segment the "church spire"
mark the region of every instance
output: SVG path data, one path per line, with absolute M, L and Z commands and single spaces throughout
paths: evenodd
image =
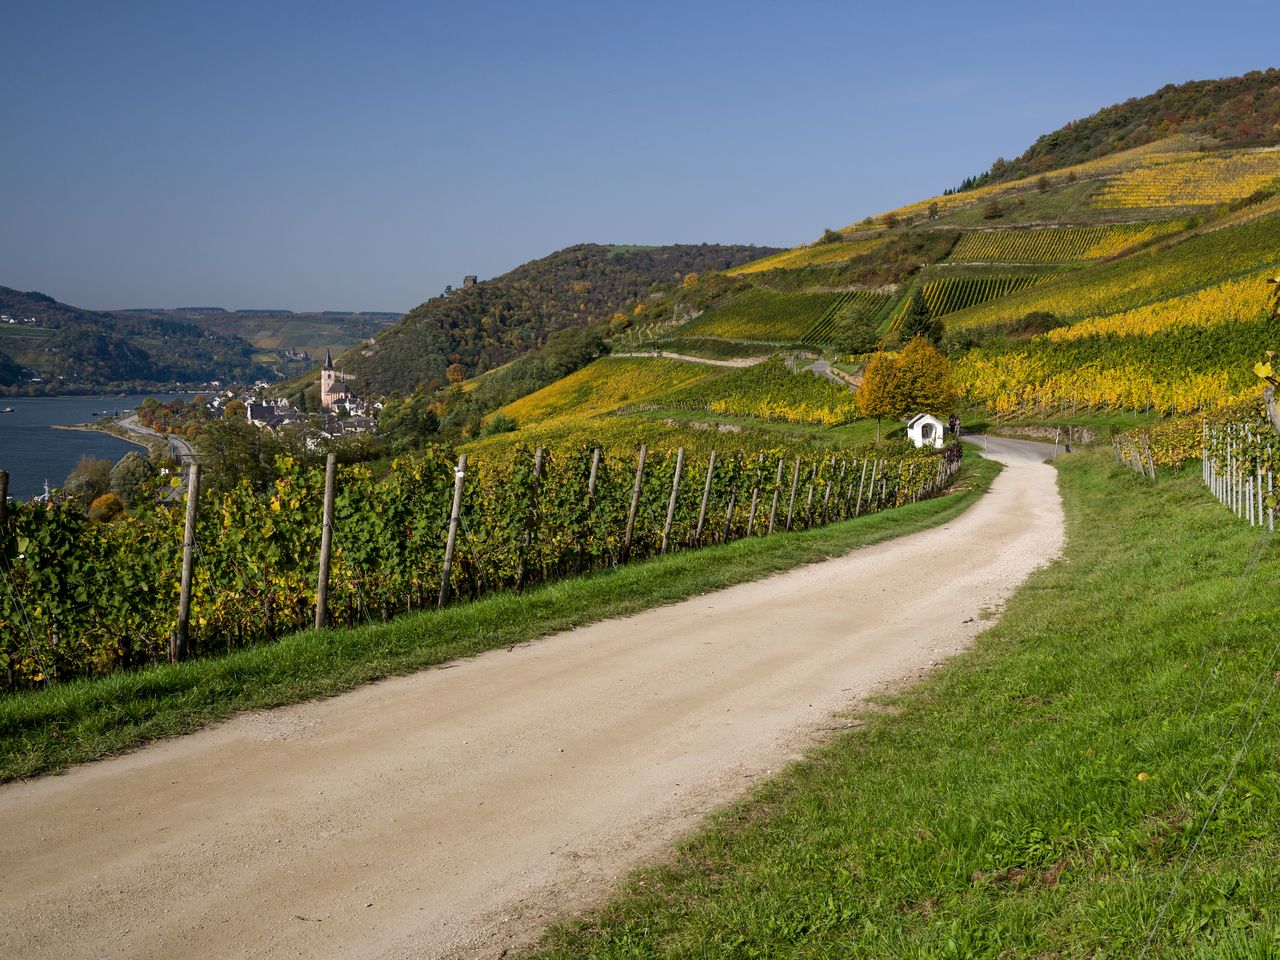
M 330 350 L 326 349 L 326 360 L 324 365 L 324 369 L 329 370 L 334 370 L 333 361 Z

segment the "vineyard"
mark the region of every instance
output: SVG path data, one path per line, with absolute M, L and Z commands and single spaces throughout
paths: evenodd
M 1184 151 L 1192 142 L 1189 138 L 1176 136 L 1056 170 L 1047 175 L 1051 187 L 1079 179 L 1095 179 L 1122 173 L 1144 162 L 1146 158 L 1171 152 Z M 895 209 L 892 213 L 900 219 L 913 220 L 925 216 L 933 206 L 941 214 L 1006 195 L 1038 189 L 1041 178 L 1037 175 L 929 198 Z
M 662 406 L 688 410 L 702 410 L 720 415 L 746 416 L 767 420 L 835 426 L 851 422 L 860 416 L 854 392 L 827 379 L 805 372 L 793 373 L 777 358 L 762 363 L 738 370 L 712 380 L 702 381 L 671 394 L 661 401 Z
M 620 455 L 587 448 L 537 453 L 524 448 L 465 466 L 457 478 L 452 453 L 440 448 L 376 474 L 363 464 L 337 470 L 326 620 L 348 625 L 434 605 L 448 592 L 464 598 L 546 582 L 666 552 L 817 525 L 914 501 L 945 488 L 958 465 L 958 447 L 942 458 L 901 451 L 854 458 L 846 453 L 811 455 L 737 447 L 701 457 L 667 449 Z M 0 530 L 4 590 L 0 595 L 0 627 L 11 690 L 156 663 L 165 658 L 178 623 L 178 596 L 183 547 L 183 510 L 156 496 L 150 506 L 108 522 L 90 521 L 68 502 L 18 505 Z M 197 498 L 188 653 L 200 657 L 274 640 L 311 623 L 317 599 L 325 471 L 283 461 L 270 494 L 257 495 L 245 484 L 220 498 Z M 458 505 L 457 540 L 450 580 L 443 579 L 454 503 Z
M 503 407 L 500 412 L 515 419 L 522 426 L 567 417 L 589 417 L 611 412 L 629 404 L 640 403 L 657 394 L 718 374 L 718 370 L 704 365 L 665 358 L 604 357 L 552 384 Z
M 1216 205 L 1242 199 L 1265 189 L 1280 187 L 1280 151 L 1261 151 L 1224 155 L 1176 154 L 1152 157 L 1135 168 L 1120 174 L 1105 185 L 1093 199 L 1094 206 L 1105 208 L 1142 208 Z
M 836 302 L 841 295 L 836 293 L 782 293 L 762 288 L 753 288 L 737 297 L 725 306 L 709 311 L 681 328 L 679 332 L 681 336 L 710 337 L 780 343 L 798 343 L 814 325 Z
M 1234 227 L 1194 236 L 1169 249 L 1144 251 L 1115 262 L 1059 275 L 1002 299 L 958 313 L 950 322 L 962 326 L 978 326 L 1017 318 L 1034 311 L 1045 311 L 1061 317 L 1083 318 L 1118 313 L 1191 292 L 1205 286 L 1256 273 L 1262 266 L 1280 263 L 1280 248 L 1277 244 L 1280 218 L 1274 215 Z
M 1023 275 L 943 278 L 926 282 L 921 290 L 932 317 L 939 317 L 1001 297 L 1044 281 L 1047 275 L 1036 274 Z
M 1045 334 L 1047 339 L 1059 341 L 1099 335 L 1131 336 L 1146 335 L 1185 326 L 1211 327 L 1236 322 L 1256 320 L 1265 314 L 1264 296 L 1267 276 L 1275 271 L 1269 269 L 1247 277 L 1203 288 L 1192 293 L 1111 315 L 1086 319 L 1072 325 L 1058 328 Z M 1273 345 L 1280 346 L 1280 337 Z
M 1174 220 L 1147 224 L 1130 224 L 1084 227 L 1041 228 L 1018 230 L 969 231 L 964 234 L 949 257 L 951 261 L 980 262 L 1053 263 L 1091 260 L 1109 257 L 1151 240 L 1181 232 L 1191 226 L 1188 220 Z
M 836 335 L 842 323 L 846 321 L 854 311 L 865 310 L 873 315 L 881 310 L 889 299 L 889 294 L 865 290 L 856 290 L 843 293 L 801 337 L 801 343 L 819 345 L 831 342 Z
M 1069 410 L 1152 410 L 1166 415 L 1229 408 L 1257 397 L 1259 387 L 1251 369 L 1264 344 L 1274 339 L 1270 322 L 1260 320 L 1213 327 L 1176 327 L 1148 336 L 1092 336 L 1069 340 L 1039 338 L 1011 348 L 974 350 L 958 360 L 952 368 L 959 386 L 971 401 L 987 404 L 998 415 Z
M 876 236 L 832 243 L 821 243 L 797 248 L 763 258 L 727 271 L 730 276 L 748 275 L 775 269 L 787 269 L 844 263 L 854 257 L 869 253 L 884 243 L 888 237 Z

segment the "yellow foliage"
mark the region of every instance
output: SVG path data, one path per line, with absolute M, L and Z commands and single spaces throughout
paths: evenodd
M 1159 331 L 1188 326 L 1210 326 L 1255 319 L 1264 312 L 1261 281 L 1265 275 L 1261 272 L 1252 276 L 1226 282 L 1142 307 L 1106 316 L 1088 318 L 1077 323 L 1050 331 L 1045 335 L 1049 340 L 1066 341 L 1094 335 L 1149 335 Z
M 1141 208 L 1211 205 L 1238 200 L 1280 182 L 1280 151 L 1251 151 L 1224 155 L 1185 153 L 1149 157 L 1137 167 L 1117 175 L 1095 195 L 1091 205 L 1103 208 Z

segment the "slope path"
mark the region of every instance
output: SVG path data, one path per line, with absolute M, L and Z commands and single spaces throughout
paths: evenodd
M 1052 467 L 1043 464 L 1044 445 L 991 439 L 988 451 L 1008 465 L 987 495 L 962 515 L 939 527 L 773 577 L 364 688 L 327 701 L 241 715 L 219 726 L 51 777 L 0 787 L 0 956 L 31 958 L 321 958 L 492 957 L 529 942 L 548 920 L 598 901 L 621 872 L 660 854 L 710 808 L 735 797 L 844 721 L 832 717 L 868 695 L 908 682 L 966 646 L 983 625 L 983 610 L 997 607 L 1032 570 L 1058 554 L 1064 525 Z

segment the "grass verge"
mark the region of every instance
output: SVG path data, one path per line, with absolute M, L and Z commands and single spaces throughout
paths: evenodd
M 1138 957 L 1183 865 L 1190 862 L 1152 943 L 1151 957 L 1256 958 L 1280 956 L 1280 722 L 1266 714 L 1213 815 L 1215 798 L 1272 680 L 1275 643 L 1274 588 L 1280 565 L 1271 541 L 1235 520 L 1187 473 L 1148 482 L 1097 453 L 1077 453 L 1058 461 L 1069 532 L 1065 557 L 1030 577 L 972 651 L 892 701 L 895 710 L 866 713 L 864 726 L 835 740 L 713 819 L 663 866 L 634 874 L 599 914 L 552 931 L 540 958 L 731 958 Z M 1250 578 L 1241 580 L 1256 549 L 1259 560 Z
M 239 651 L 227 656 L 65 684 L 0 699 L 0 782 L 57 771 L 71 764 L 104 757 L 157 738 L 188 732 L 240 710 L 272 707 L 331 696 L 373 680 L 414 671 L 487 650 L 525 642 L 578 625 L 629 614 L 838 555 L 852 549 L 944 523 L 961 512 L 987 489 L 1000 467 L 966 453 L 965 472 L 952 494 L 813 530 L 756 539 L 641 562 L 612 571 L 545 586 L 520 595 L 502 594 L 439 611 L 405 616 L 387 624 L 298 633 L 274 645 Z

